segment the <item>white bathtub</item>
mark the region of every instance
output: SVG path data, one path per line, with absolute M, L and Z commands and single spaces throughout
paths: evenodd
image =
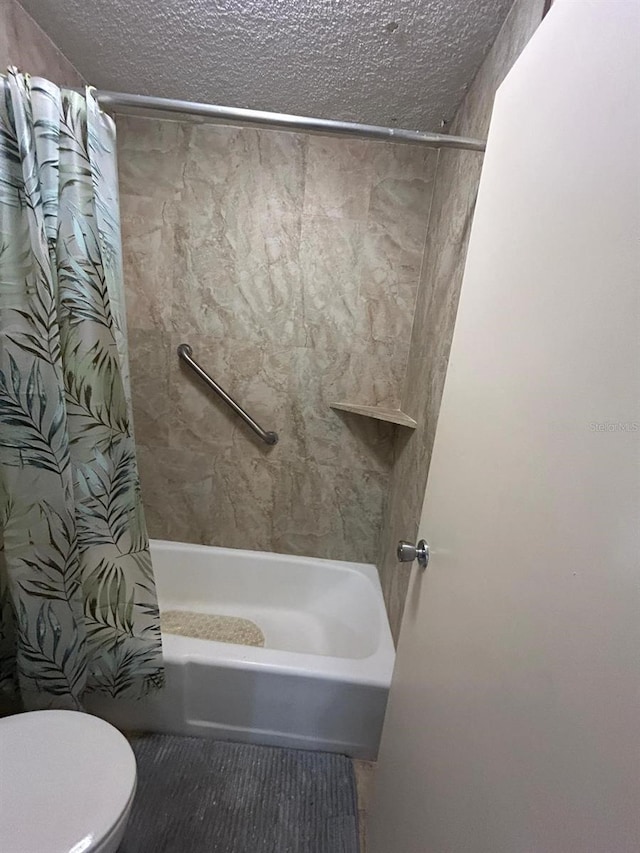
M 376 569 L 370 565 L 153 540 L 151 547 L 161 610 L 183 610 L 248 618 L 259 626 L 265 637 L 265 648 L 244 646 L 163 634 L 167 687 L 155 696 L 134 703 L 91 698 L 87 709 L 126 729 L 140 729 L 337 752 L 371 760 L 376 757 L 394 662 L 394 650 Z

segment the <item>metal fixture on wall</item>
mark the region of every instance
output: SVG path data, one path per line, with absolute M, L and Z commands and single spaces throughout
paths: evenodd
M 277 433 L 272 431 L 266 431 L 212 378 L 207 373 L 192 357 L 192 349 L 187 343 L 183 343 L 178 346 L 177 351 L 179 358 L 187 364 L 235 413 L 268 445 L 274 445 L 278 443 L 279 437 Z
M 250 109 L 238 108 L 132 94 L 98 90 L 96 96 L 101 106 L 115 112 L 159 111 L 176 115 L 180 114 L 226 124 L 240 124 L 259 125 L 293 131 L 377 139 L 382 141 L 415 144 L 438 148 L 450 148 L 484 152 L 486 144 L 483 140 L 428 132 L 285 114 Z
M 427 566 L 429 561 L 430 553 L 429 546 L 426 540 L 422 539 L 416 544 L 410 543 L 404 540 L 400 540 L 397 547 L 397 557 L 399 562 L 412 562 L 416 559 L 419 566 L 424 570 Z

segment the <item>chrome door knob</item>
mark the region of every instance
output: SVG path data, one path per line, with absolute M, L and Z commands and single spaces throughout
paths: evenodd
M 397 557 L 400 562 L 411 562 L 416 560 L 421 568 L 425 569 L 428 565 L 430 553 L 428 543 L 423 538 L 416 545 L 402 540 L 399 541 L 397 549 Z

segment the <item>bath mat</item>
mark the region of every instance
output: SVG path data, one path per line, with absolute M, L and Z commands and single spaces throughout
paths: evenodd
M 221 642 L 263 647 L 265 642 L 264 635 L 258 626 L 250 620 L 238 617 L 217 615 L 189 611 L 170 610 L 161 612 L 161 629 L 165 633 Z
M 351 759 L 340 755 L 217 741 L 206 739 L 152 734 L 130 739 L 138 764 L 138 786 L 128 827 L 118 853 L 358 853 L 358 819 L 355 778 Z

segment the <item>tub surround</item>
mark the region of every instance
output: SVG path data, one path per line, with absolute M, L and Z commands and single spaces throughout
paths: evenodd
M 411 566 L 396 561 L 396 541 L 415 537 L 427 478 L 482 161 L 480 154 L 249 129 L 123 117 L 118 118 L 122 206 L 135 418 L 144 499 L 152 535 L 183 541 L 377 563 L 394 636 L 398 635 Z M 517 0 L 455 117 L 450 132 L 486 138 L 495 91 L 542 18 L 544 2 Z M 178 364 L 174 349 L 182 342 L 190 343 L 200 363 L 262 423 L 280 434 L 280 444 L 266 452 L 231 414 Z
M 7 66 L 16 65 L 20 70 L 33 76 L 42 76 L 61 86 L 81 86 L 85 83 L 84 79 L 73 65 L 16 0 L 0 0 L 0 67 L 3 73 Z
M 397 563 L 396 548 L 399 539 L 416 540 L 453 332 L 471 225 L 482 165 L 482 154 L 444 150 L 439 153 L 431 213 L 417 299 L 401 408 L 417 421 L 417 429 L 395 444 L 378 564 L 393 634 L 397 641 L 412 564 Z M 543 0 L 516 0 L 499 35 L 470 88 L 451 126 L 451 133 L 487 138 L 495 92 L 542 19 L 545 5 Z
M 396 431 L 395 424 L 330 409 L 334 400 L 394 411 L 399 410 L 430 205 L 437 150 L 272 131 L 117 116 L 122 223 L 135 428 L 145 508 L 151 535 L 181 541 L 370 562 L 375 561 Z M 192 346 L 195 359 L 266 428 L 279 432 L 280 442 L 269 450 L 177 360 L 176 347 L 184 342 Z

